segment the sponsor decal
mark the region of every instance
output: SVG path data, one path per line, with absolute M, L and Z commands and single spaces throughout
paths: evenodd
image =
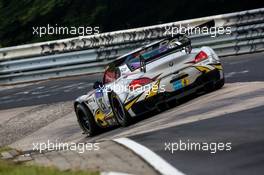
M 172 83 L 173 87 L 173 88 L 175 91 L 180 89 L 188 85 L 189 84 L 189 80 L 187 79 L 180 79 L 182 80 L 178 80 Z

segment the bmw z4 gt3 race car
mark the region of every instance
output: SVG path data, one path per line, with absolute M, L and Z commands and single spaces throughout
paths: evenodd
M 104 73 L 102 82 L 95 82 L 93 90 L 75 100 L 74 106 L 78 122 L 84 133 L 91 135 L 98 133 L 103 128 L 110 127 L 115 125 L 128 126 L 133 118 L 154 110 L 159 108 L 159 106 L 169 103 L 175 103 L 182 98 L 202 90 L 211 91 L 221 88 L 224 84 L 224 75 L 222 66 L 218 57 L 214 51 L 209 47 L 204 47 L 192 49 L 190 39 L 182 35 L 176 37 L 163 39 L 140 48 L 120 57 L 108 65 Z

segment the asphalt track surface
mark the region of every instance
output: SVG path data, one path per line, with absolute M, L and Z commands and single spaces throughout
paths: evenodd
M 94 82 L 101 79 L 102 75 L 100 74 L 95 74 L 93 75 L 88 75 L 77 77 L 68 78 L 60 79 L 54 79 L 54 80 L 31 84 L 32 85 L 18 87 L 0 91 L 0 110 L 13 108 L 44 104 L 54 103 L 58 102 L 62 102 L 76 99 L 79 96 L 86 93 L 91 90 Z
M 86 137 L 80 135 L 80 131 L 76 123 L 65 126 L 61 132 L 52 129 L 59 125 L 55 124 L 43 129 L 35 128 L 34 130 L 36 137 L 44 133 L 48 135 L 42 138 L 49 138 L 57 134 L 65 138 L 69 138 L 73 133 L 79 136 L 77 141 L 99 141 L 122 137 L 128 137 L 152 150 L 163 158 L 176 168 L 186 174 L 263 174 L 264 170 L 264 111 L 264 53 L 258 53 L 254 54 L 242 55 L 222 58 L 222 62 L 224 66 L 226 81 L 226 85 L 220 90 L 191 99 L 184 102 L 180 105 L 158 114 L 136 122 L 132 125 L 126 128 L 117 128 L 101 134 L 93 138 Z M 54 80 L 37 83 L 31 85 L 6 89 L 5 87 L 0 90 L 0 110 L 15 110 L 19 107 L 27 107 L 35 105 L 49 105 L 47 109 L 54 103 L 64 103 L 66 100 L 69 107 L 74 99 L 90 90 L 94 81 L 100 79 L 102 75 L 89 75 L 85 76 Z M 232 147 L 231 151 L 220 151 L 214 154 L 207 151 L 176 151 L 172 154 L 171 152 L 165 150 L 165 142 L 177 143 L 180 140 L 194 142 L 205 142 L 209 143 L 218 142 L 232 142 Z M 65 121 L 71 122 L 74 117 L 74 113 L 69 114 L 70 109 L 64 112 L 68 117 Z M 60 119 L 57 123 L 63 123 Z M 30 142 L 26 138 L 24 142 Z M 46 109 L 40 109 L 45 112 Z
M 263 174 L 264 154 L 264 116 L 263 106 L 222 116 L 216 118 L 199 121 L 197 122 L 169 128 L 153 132 L 132 137 L 132 139 L 145 146 L 151 149 L 185 174 L 242 174 Z M 232 149 L 229 151 L 218 151 L 215 153 L 211 153 L 211 151 L 194 151 L 196 150 L 188 151 L 173 151 L 165 150 L 165 143 L 175 143 L 179 144 L 180 140 L 185 143 L 190 143 L 205 142 L 209 143 L 230 142 L 232 143 Z M 181 149 L 186 149 L 183 145 Z M 173 149 L 177 149 L 175 145 Z M 212 152 L 215 152 L 213 148 Z

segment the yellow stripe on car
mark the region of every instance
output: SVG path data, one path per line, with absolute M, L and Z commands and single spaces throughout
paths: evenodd
M 189 80 L 187 79 L 182 79 L 182 83 L 183 87 L 189 85 Z
M 158 94 L 159 84 L 160 84 L 160 80 L 159 80 L 152 86 L 151 90 L 147 93 L 147 95 L 145 99 L 147 99 L 154 96 Z
M 210 71 L 211 71 L 208 67 L 202 66 L 195 66 L 195 68 L 202 72 L 207 73 Z
M 218 64 L 220 65 L 213 65 L 216 69 L 220 70 L 224 70 L 223 69 L 222 65 Z
M 142 94 L 141 94 L 129 102 L 125 105 L 125 109 L 128 111 L 133 105 L 133 104 L 137 102 L 137 101 L 140 97 Z

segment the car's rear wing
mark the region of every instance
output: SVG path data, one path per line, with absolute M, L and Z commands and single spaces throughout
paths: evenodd
M 132 51 L 116 59 L 113 63 L 117 66 L 123 64 L 127 57 L 128 57 L 137 53 L 139 53 L 145 50 L 151 49 L 151 48 L 156 46 L 167 41 L 170 41 L 167 43 L 171 43 L 178 40 L 178 44 L 176 47 L 172 48 L 172 50 L 185 48 L 187 52 L 190 52 L 191 50 L 191 43 L 190 39 L 186 36 L 192 29 L 190 29 L 190 31 L 185 34 L 179 34 L 181 33 L 170 35 L 173 37 L 168 37 L 164 38 L 164 36 L 161 36 L 162 39 L 158 41 L 153 42 L 147 45 Z M 198 27 L 200 28 L 205 27 L 209 28 L 215 26 L 215 21 L 213 20 L 209 20 L 209 21 L 202 23 L 196 26 L 193 26 L 193 30 L 195 30 L 194 27 Z
M 146 46 L 142 48 L 142 49 L 135 53 L 133 54 L 135 55 L 137 53 L 139 54 L 140 62 L 140 67 L 141 71 L 146 71 L 146 66 L 147 62 L 150 62 L 158 58 L 162 58 L 162 57 L 171 53 L 179 51 L 184 50 L 188 53 L 190 53 L 191 49 L 191 41 L 186 35 L 178 34 L 173 37 L 169 37 L 154 43 Z
M 136 69 L 141 68 L 141 70 L 145 70 L 145 65 L 149 62 L 151 62 L 156 59 L 159 59 L 171 53 L 179 51 L 184 50 L 189 53 L 191 50 L 191 41 L 186 35 L 178 34 L 172 37 L 168 37 L 164 39 L 157 41 L 142 47 L 122 57 L 122 59 L 127 65 L 130 69 L 132 71 Z
M 170 36 L 165 38 L 161 37 L 163 39 L 156 41 L 144 46 L 130 52 L 118 58 L 113 62 L 110 64 L 114 67 L 117 67 L 121 65 L 126 63 L 127 64 L 130 59 L 140 59 L 140 65 L 144 65 L 140 67 L 142 67 L 150 60 L 154 59 L 158 57 L 162 57 L 162 54 L 168 54 L 171 52 L 175 52 L 180 51 L 185 49 L 186 53 L 190 53 L 192 49 L 191 44 L 191 40 L 186 36 L 188 35 L 177 33 L 179 34 L 174 34 Z M 207 28 L 214 26 L 215 24 L 214 20 L 211 20 L 204 23 L 198 25 L 195 27 L 209 27 Z M 133 68 L 133 66 L 128 66 L 131 70 L 132 71 L 138 68 L 139 67 Z
M 191 42 L 189 38 L 185 35 L 181 34 L 177 34 L 172 37 L 167 37 L 158 41 L 155 41 L 149 44 L 134 50 L 118 58 L 116 58 L 118 59 L 112 63 L 116 63 L 115 62 L 118 64 L 118 63 L 122 63 L 126 58 L 131 56 L 132 55 L 140 55 L 138 54 L 145 52 L 143 51 L 148 51 L 154 48 L 158 48 L 162 43 L 164 47 L 166 43 L 169 44 L 171 45 L 169 46 L 177 46 L 172 48 L 173 50 L 178 49 L 189 46 L 191 46 Z
M 145 46 L 141 47 L 142 48 L 136 51 L 138 52 L 149 51 L 149 50 L 157 48 L 163 46 L 168 46 L 169 50 L 173 50 L 182 48 L 191 45 L 191 40 L 185 35 L 181 34 L 177 34 L 172 37 L 168 37 L 158 41 L 152 43 Z M 133 54 L 135 54 L 134 52 Z

